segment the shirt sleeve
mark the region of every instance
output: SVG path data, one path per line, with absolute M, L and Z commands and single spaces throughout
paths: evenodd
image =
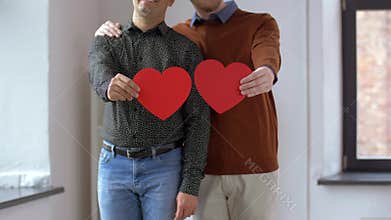
M 251 55 L 255 70 L 256 69 L 262 66 L 266 66 L 270 68 L 274 74 L 275 78 L 273 84 L 277 82 L 277 74 L 280 69 L 281 65 L 280 42 L 280 33 L 278 25 L 275 19 L 271 15 L 267 14 L 262 23 L 258 28 L 254 36 L 252 46 Z
M 186 52 L 186 56 L 187 70 L 191 76 L 192 80 L 192 86 L 190 94 L 182 109 L 184 115 L 185 139 L 184 141 L 183 156 L 182 182 L 180 187 L 180 191 L 192 195 L 198 196 L 200 184 L 204 176 L 204 171 L 207 160 L 207 147 L 209 142 L 210 124 L 210 109 L 198 92 L 194 83 L 194 72 L 197 66 L 203 59 L 200 51 L 196 45 L 192 44 L 192 48 Z
M 116 74 L 116 73 L 120 72 L 119 66 L 115 60 L 112 51 L 110 44 L 104 36 L 98 36 L 93 39 L 88 53 L 89 67 L 89 81 L 92 87 L 100 98 L 105 102 L 113 102 L 107 98 L 107 93 L 108 87 L 111 80 Z

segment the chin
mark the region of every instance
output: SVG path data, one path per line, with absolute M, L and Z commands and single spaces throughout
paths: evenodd
M 199 8 L 204 11 L 210 13 L 208 12 L 212 12 L 218 9 L 219 8 L 219 4 L 211 5 L 202 4 L 198 5 L 198 7 Z
M 152 10 L 148 7 L 142 6 L 144 5 L 139 5 L 138 10 L 140 14 L 146 16 L 144 15 L 148 15 L 150 14 Z

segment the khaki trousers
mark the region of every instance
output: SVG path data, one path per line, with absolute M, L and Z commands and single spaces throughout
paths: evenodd
M 232 175 L 206 175 L 201 184 L 199 198 L 199 206 L 192 220 L 272 220 L 276 218 L 276 212 L 278 204 L 278 197 L 276 191 L 279 186 L 279 169 L 273 172 L 258 174 Z

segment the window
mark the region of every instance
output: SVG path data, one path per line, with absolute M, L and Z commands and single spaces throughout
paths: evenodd
M 343 44 L 343 137 L 344 151 L 343 166 L 345 171 L 391 171 L 391 165 L 391 53 L 391 0 L 343 0 L 342 22 Z
M 48 1 L 0 1 L 0 25 L 4 30 L 8 30 L 9 34 L 1 34 L 0 39 L 0 125 L 1 152 L 0 157 L 0 188 L 36 187 L 50 185 L 50 170 L 48 144 L 48 21 Z

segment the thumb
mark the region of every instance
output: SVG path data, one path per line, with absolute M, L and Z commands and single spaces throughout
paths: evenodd
M 176 209 L 175 219 L 173 220 L 181 220 L 181 218 L 180 218 L 182 215 L 183 210 L 182 209 L 178 204 L 177 206 L 177 211 Z

